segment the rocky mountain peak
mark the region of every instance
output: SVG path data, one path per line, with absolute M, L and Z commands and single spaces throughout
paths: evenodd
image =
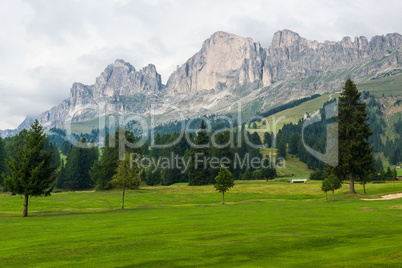
M 115 68 L 122 68 L 126 69 L 130 71 L 135 71 L 134 65 L 133 67 L 130 63 L 123 61 L 125 60 L 120 59 L 116 59 L 114 63 L 114 64 L 111 65 Z
M 117 95 L 130 95 L 138 93 L 158 92 L 162 89 L 161 78 L 157 71 L 155 66 L 151 64 L 138 71 L 129 63 L 119 59 L 112 64 L 108 65 L 104 72 L 97 78 L 94 87 L 94 97 L 100 97 L 107 96 L 111 97 Z
M 201 50 L 175 71 L 169 78 L 167 84 L 168 92 L 178 92 L 180 93 L 216 89 L 220 90 L 225 89 L 230 89 L 234 90 L 239 89 L 255 82 L 257 88 L 261 80 L 262 67 L 264 56 L 264 52 L 259 43 L 255 43 L 251 38 L 245 38 L 224 32 L 216 32 L 204 42 Z
M 298 42 L 301 38 L 298 33 L 296 33 L 290 30 L 284 29 L 285 30 L 275 32 L 272 40 L 271 47 L 271 48 L 288 47 L 292 46 L 298 43 Z

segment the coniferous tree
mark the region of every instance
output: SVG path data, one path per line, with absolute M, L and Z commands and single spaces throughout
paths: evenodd
M 198 132 L 194 142 L 196 146 L 191 149 L 191 159 L 190 166 L 188 171 L 189 183 L 190 186 L 194 186 L 212 184 L 215 179 L 211 179 L 210 173 L 208 167 L 204 167 L 203 160 L 210 158 L 210 151 L 209 138 L 207 134 L 206 127 L 204 121 L 202 121 L 199 132 Z M 202 162 L 196 163 L 197 159 Z
M 264 135 L 264 143 L 267 148 L 271 148 L 272 144 L 272 134 L 269 132 L 265 132 Z
M 253 132 L 253 133 L 248 135 L 249 137 L 249 141 L 251 142 L 251 146 L 258 146 L 262 145 L 261 139 L 257 132 Z
M 65 142 L 64 140 L 60 147 L 61 153 L 66 156 L 67 156 L 68 153 L 72 146 L 72 145 L 69 141 L 65 140 Z
M 262 177 L 268 181 L 270 179 L 274 179 L 276 176 L 277 175 L 275 167 L 275 163 L 270 162 L 270 160 L 266 159 L 265 159 L 263 163 L 263 168 L 261 169 L 261 173 Z
M 277 153 L 278 157 L 284 157 L 282 158 L 286 159 L 286 154 L 287 156 L 286 149 L 286 141 L 284 137 L 281 137 L 277 146 Z
M 301 135 L 298 133 L 294 133 L 290 136 L 289 145 L 289 153 L 295 155 L 299 154 L 298 153 L 298 145 L 300 138 L 301 140 Z
M 367 125 L 368 118 L 366 110 L 366 104 L 361 99 L 361 93 L 359 93 L 354 82 L 350 79 L 347 79 L 339 100 L 339 110 L 338 114 L 339 124 L 339 164 L 336 168 L 336 173 L 339 178 L 343 179 L 347 178 L 349 181 L 349 194 L 355 194 L 354 183 L 356 178 L 363 178 L 374 172 L 373 163 L 372 149 L 368 141 L 368 139 L 372 133 L 368 124 Z
M 23 217 L 28 216 L 28 201 L 29 197 L 38 196 L 49 196 L 53 189 L 52 183 L 53 183 L 57 175 L 58 164 L 54 166 L 51 166 L 51 161 L 53 156 L 51 152 L 45 152 L 44 150 L 45 141 L 46 137 L 38 120 L 35 121 L 26 133 L 24 139 L 24 144 L 16 153 L 15 157 L 10 157 L 9 161 L 6 162 L 11 174 L 10 176 L 5 176 L 5 183 L 9 190 L 14 193 L 19 194 L 24 196 L 24 202 Z
M 51 160 L 51 165 L 53 166 L 59 163 L 60 163 L 61 159 L 60 157 L 60 153 L 56 143 L 54 142 L 52 143 L 51 144 L 51 151 L 53 155 L 52 162 Z
M 146 179 L 145 181 L 147 185 L 151 186 L 155 186 L 160 184 L 161 182 L 161 170 L 158 168 L 153 167 L 155 166 L 151 166 L 151 167 L 147 169 L 145 173 L 146 175 Z
M 382 161 L 380 157 L 378 157 L 376 161 L 376 168 L 379 172 L 383 170 L 384 169 Z

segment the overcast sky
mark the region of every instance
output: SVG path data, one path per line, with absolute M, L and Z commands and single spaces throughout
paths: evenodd
M 344 36 L 365 36 L 369 38 L 375 35 L 397 32 L 402 33 L 402 1 L 343 1 L 314 1 L 310 0 L 296 1 L 231 0 L 191 1 L 185 0 L 103 1 L 99 0 L 91 1 L 0 0 L 0 129 L 15 128 L 22 122 L 27 115 L 35 116 L 58 104 L 69 95 L 69 91 L 73 82 L 81 82 L 85 84 L 94 84 L 96 77 L 111 63 L 118 58 L 130 62 L 137 70 L 150 63 L 155 64 L 164 84 L 173 71 L 201 48 L 202 42 L 216 31 L 224 31 L 251 38 L 261 43 L 263 47 L 269 47 L 274 31 L 285 29 L 290 29 L 309 39 L 321 41 L 329 40 L 338 41 Z

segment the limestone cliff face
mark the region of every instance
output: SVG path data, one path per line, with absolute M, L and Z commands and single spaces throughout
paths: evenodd
M 235 91 L 244 88 L 258 88 L 262 86 L 262 69 L 265 56 L 264 50 L 259 43 L 255 43 L 252 39 L 240 37 L 235 35 L 222 32 L 217 32 L 204 42 L 200 51 L 192 57 L 172 74 L 168 80 L 167 85 L 167 91 L 170 93 L 181 93 L 215 89 L 219 90 L 224 89 L 230 89 Z

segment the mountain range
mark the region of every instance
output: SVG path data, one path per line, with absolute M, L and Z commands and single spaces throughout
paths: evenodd
M 244 116 L 251 116 L 291 101 L 316 94 L 321 94 L 339 91 L 346 78 L 350 77 L 357 82 L 362 82 L 402 73 L 402 36 L 398 33 L 375 36 L 369 40 L 363 36 L 353 38 L 345 37 L 340 41 L 330 41 L 320 42 L 308 40 L 289 29 L 275 32 L 270 46 L 266 49 L 250 38 L 246 38 L 224 32 L 216 32 L 202 44 L 201 49 L 173 72 L 164 85 L 156 67 L 151 64 L 138 70 L 129 63 L 119 59 L 107 66 L 97 79 L 94 85 L 86 85 L 74 82 L 67 100 L 36 117 L 46 129 L 59 127 L 68 122 L 79 122 L 99 117 L 99 104 L 103 105 L 102 114 L 119 114 L 132 113 L 147 117 L 151 116 L 151 104 L 160 104 L 153 110 L 157 116 L 157 124 L 170 122 L 177 120 L 177 112 L 171 108 L 177 106 L 186 118 L 215 114 L 228 114 L 237 112 L 237 103 L 241 103 Z M 1 132 L 2 136 L 9 136 L 30 125 L 35 117 L 27 117 L 16 130 L 6 130 Z

